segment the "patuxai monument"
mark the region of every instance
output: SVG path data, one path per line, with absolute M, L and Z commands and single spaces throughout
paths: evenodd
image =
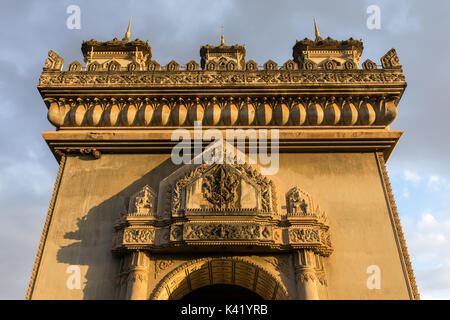
M 124 38 L 102 42 L 93 39 L 82 43 L 83 63 L 75 61 L 66 65 L 60 55 L 50 50 L 39 80 L 38 89 L 48 110 L 48 119 L 56 129 L 41 134 L 60 165 L 26 295 L 26 299 L 114 299 L 173 300 L 206 297 L 275 300 L 332 299 L 420 299 L 385 164 L 403 133 L 389 127 L 398 115 L 397 107 L 406 87 L 406 81 L 395 49 L 389 50 L 378 63 L 370 60 L 360 61 L 364 43 L 352 38 L 342 41 L 321 37 L 317 28 L 314 40 L 293 41 L 292 58 L 281 65 L 270 59 L 261 66 L 247 57 L 244 45 L 228 45 L 223 36 L 218 44 L 200 46 L 200 56 L 182 66 L 173 60 L 164 66 L 158 63 L 158 53 L 153 53 L 149 42 L 130 38 L 130 24 Z

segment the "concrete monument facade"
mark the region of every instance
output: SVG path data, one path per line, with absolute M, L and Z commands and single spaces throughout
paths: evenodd
M 270 59 L 261 67 L 252 60 L 245 61 L 245 47 L 240 45 L 226 46 L 223 36 L 219 46 L 204 45 L 200 50 L 201 62 L 190 61 L 183 68 L 174 60 L 163 67 L 152 59 L 152 49 L 147 41 L 131 40 L 129 28 L 124 38 L 101 42 L 93 39 L 82 43 L 85 66 L 75 60 L 63 72 L 63 59 L 51 50 L 37 86 L 48 108 L 48 118 L 57 131 L 44 132 L 43 136 L 60 165 L 26 298 L 32 299 L 180 299 L 200 288 L 222 284 L 249 289 L 264 299 L 419 299 L 418 292 L 385 165 L 402 133 L 388 128 L 397 116 L 397 106 L 407 86 L 395 48 L 381 58 L 381 67 L 369 60 L 359 63 L 364 43 L 351 38 L 345 41 L 321 38 L 317 30 L 315 40 L 297 41 L 293 48 L 293 59 L 280 66 Z M 180 129 L 194 141 L 197 133 L 194 124 L 225 134 L 230 129 L 240 129 L 245 135 L 232 140 L 245 145 L 245 159 L 239 163 L 174 163 L 171 154 L 177 144 L 172 135 Z M 264 174 L 263 165 L 251 163 L 248 155 L 255 151 L 249 138 L 252 133 L 279 162 L 276 174 Z M 67 287 L 69 265 L 80 269 L 80 289 Z M 369 288 L 367 269 L 375 265 L 381 270 L 379 288 Z M 200 158 L 210 142 L 200 140 Z M 276 143 L 279 153 L 269 149 Z

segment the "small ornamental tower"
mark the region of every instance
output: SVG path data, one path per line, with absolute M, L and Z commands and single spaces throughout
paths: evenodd
M 131 19 L 128 28 L 124 38 L 120 40 L 116 38 L 110 41 L 102 42 L 93 39 L 83 42 L 81 48 L 86 66 L 86 70 L 91 71 L 99 71 L 103 70 L 108 71 L 114 71 L 125 70 L 132 71 L 147 70 L 150 60 L 151 62 L 152 52 L 148 42 L 137 39 L 131 42 L 130 37 Z
M 297 41 L 293 48 L 293 59 L 279 65 L 270 59 L 262 69 L 253 60 L 245 61 L 245 47 L 238 45 L 226 46 L 223 35 L 219 46 L 201 46 L 199 63 L 193 59 L 183 67 L 173 60 L 163 67 L 153 60 L 149 44 L 138 39 L 130 41 L 131 22 L 123 40 L 83 42 L 84 66 L 74 61 L 63 71 L 64 60 L 53 51 L 49 52 L 38 86 L 48 111 L 47 116 L 56 129 L 42 134 L 60 166 L 27 292 L 27 299 L 176 299 L 207 296 L 219 299 L 234 296 L 265 299 L 418 299 L 419 295 L 385 165 L 403 132 L 388 128 L 398 115 L 397 107 L 407 84 L 396 52 L 393 48 L 381 58 L 381 67 L 369 60 L 360 63 L 363 41 L 322 39 L 316 26 L 316 39 Z M 219 136 L 227 141 L 220 149 L 211 142 Z
M 224 36 L 222 31 L 221 42 L 220 46 L 212 46 L 210 45 L 202 46 L 200 50 L 201 63 L 201 67 L 203 70 L 216 71 L 220 70 L 224 71 L 245 70 L 245 55 L 246 51 L 244 46 L 238 45 L 229 46 L 225 45 L 225 41 Z

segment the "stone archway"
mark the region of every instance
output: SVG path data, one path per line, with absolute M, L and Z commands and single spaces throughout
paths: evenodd
M 284 300 L 289 299 L 287 291 L 283 283 L 273 275 L 258 265 L 246 259 L 233 257 L 227 257 L 225 258 L 207 258 L 195 260 L 185 263 L 168 274 L 155 289 L 150 297 L 153 300 L 178 300 L 197 289 L 208 286 L 221 284 L 238 286 L 252 291 L 265 300 Z

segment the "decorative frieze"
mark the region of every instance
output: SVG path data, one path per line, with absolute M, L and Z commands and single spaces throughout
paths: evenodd
M 309 248 L 322 255 L 327 256 L 332 252 L 332 249 L 328 230 L 322 226 L 317 225 L 293 226 L 288 228 L 279 226 L 275 224 L 256 222 L 215 222 L 211 221 L 207 222 L 193 221 L 180 224 L 174 224 L 169 227 L 155 227 L 151 226 L 141 227 L 137 225 L 133 226 L 135 222 L 131 221 L 132 226 L 117 230 L 113 238 L 112 250 L 120 250 L 124 248 L 139 248 L 143 249 L 148 248 L 154 249 L 158 248 L 163 249 L 167 247 L 180 246 L 184 246 L 195 243 L 205 245 L 224 245 L 238 242 L 241 245 L 257 245 L 261 242 L 266 242 L 265 246 L 269 246 L 275 248 L 288 250 L 302 248 Z M 274 234 L 286 232 L 287 237 L 277 238 Z M 138 222 L 142 224 L 143 220 Z
M 338 70 L 334 71 L 312 70 L 307 71 L 295 70 L 236 71 L 223 72 L 205 71 L 178 71 L 174 70 L 170 72 L 156 71 L 144 71 L 134 72 L 103 70 L 98 66 L 91 64 L 88 71 L 69 71 L 65 72 L 45 71 L 41 75 L 38 87 L 43 88 L 51 87 L 56 88 L 73 87 L 82 88 L 86 87 L 93 88 L 100 88 L 106 86 L 115 88 L 138 87 L 158 87 L 162 86 L 171 88 L 184 87 L 189 87 L 193 88 L 206 85 L 211 87 L 222 86 L 236 87 L 241 86 L 257 86 L 266 85 L 294 87 L 303 86 L 340 85 L 405 85 L 405 78 L 402 72 L 394 70 Z
M 398 99 L 394 97 L 371 97 L 367 96 L 348 98 L 344 99 L 340 97 L 325 97 L 320 99 L 296 96 L 269 99 L 265 98 L 245 97 L 226 98 L 220 97 L 198 98 L 180 97 L 176 99 L 141 97 L 120 98 L 106 97 L 101 99 L 97 98 L 45 98 L 48 108 L 48 119 L 55 126 L 59 128 L 95 127 L 159 127 L 164 126 L 171 127 L 178 126 L 192 127 L 195 121 L 200 121 L 203 126 L 256 126 L 260 127 L 303 126 L 386 126 L 393 122 L 397 115 L 397 107 Z
M 123 244 L 153 244 L 155 239 L 155 231 L 154 229 L 146 228 L 142 228 L 138 229 L 134 228 L 126 228 L 123 233 Z
M 304 228 L 294 228 L 289 230 L 289 239 L 290 243 L 319 243 L 321 242 L 318 229 Z
M 250 240 L 272 240 L 272 226 L 255 223 L 241 223 L 237 224 L 223 223 L 190 223 L 184 225 L 183 232 L 183 239 L 187 241 L 197 240 L 202 241 L 227 241 Z

